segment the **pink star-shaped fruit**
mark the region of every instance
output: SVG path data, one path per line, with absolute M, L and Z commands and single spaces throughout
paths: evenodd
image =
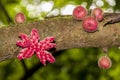
M 17 46 L 20 46 L 22 49 L 18 55 L 17 58 L 20 60 L 27 58 L 31 58 L 30 57 L 34 55 L 32 54 L 36 53 L 37 56 L 40 60 L 42 64 L 46 65 L 46 61 L 49 61 L 51 63 L 55 62 L 55 58 L 52 56 L 53 55 L 46 50 L 48 50 L 55 47 L 57 45 L 55 43 L 51 43 L 53 42 L 55 38 L 53 37 L 47 37 L 44 39 L 40 41 L 40 39 L 37 29 L 32 29 L 30 36 L 29 36 L 25 34 L 22 33 L 18 36 L 22 39 L 16 42 Z

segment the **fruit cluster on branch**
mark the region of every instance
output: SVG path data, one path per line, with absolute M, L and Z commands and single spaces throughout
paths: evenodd
M 104 15 L 102 9 L 98 8 L 96 8 L 92 11 L 91 16 L 90 14 L 89 16 L 87 11 L 84 7 L 80 6 L 76 6 L 78 7 L 74 8 L 73 13 L 73 18 L 76 20 L 83 20 L 82 25 L 85 31 L 90 32 L 94 32 L 98 30 L 98 21 L 102 21 L 104 19 Z
M 104 14 L 101 8 L 95 8 L 92 12 L 91 14 L 90 12 L 89 16 L 87 10 L 83 7 L 79 5 L 80 6 L 75 7 L 73 11 L 73 18 L 76 20 L 83 20 L 82 25 L 83 29 L 87 32 L 91 32 L 89 33 L 97 31 L 98 29 L 98 22 L 102 21 L 104 18 Z M 99 68 L 105 69 L 109 69 L 110 68 L 112 63 L 109 57 L 107 56 L 109 55 L 105 55 L 105 56 L 100 57 L 98 61 L 98 64 Z

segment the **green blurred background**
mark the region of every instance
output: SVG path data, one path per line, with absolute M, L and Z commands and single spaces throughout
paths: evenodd
M 97 64 L 98 58 L 104 54 L 101 49 L 95 48 L 82 48 L 78 49 L 73 49 L 61 51 L 55 53 L 56 58 L 56 62 L 52 64 L 47 64 L 47 66 L 42 66 L 39 60 L 34 56 L 31 58 L 20 61 L 17 59 L 10 60 L 6 61 L 0 62 L 0 80 L 120 80 L 120 52 L 119 48 L 113 48 L 109 49 L 109 57 L 111 58 L 112 62 L 112 67 L 109 69 L 108 70 L 100 69 Z M 86 7 L 88 9 L 92 9 L 96 7 L 101 7 L 104 11 L 105 12 L 120 12 L 120 1 L 118 0 L 0 0 L 0 27 L 4 27 L 8 25 L 14 24 L 14 18 L 15 14 L 19 12 L 23 12 L 26 16 L 27 20 L 27 22 L 30 22 L 38 20 L 43 20 L 45 17 L 63 15 L 71 15 L 72 13 L 73 8 L 77 5 L 82 5 Z

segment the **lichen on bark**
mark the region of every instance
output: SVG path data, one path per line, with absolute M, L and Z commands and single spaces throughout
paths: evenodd
M 8 59 L 15 58 L 17 54 L 18 54 L 20 50 L 19 47 L 16 46 L 16 41 L 19 39 L 18 36 L 20 33 L 29 34 L 32 29 L 35 28 L 37 29 L 41 38 L 42 39 L 49 36 L 54 36 L 55 38 L 55 43 L 57 44 L 56 49 L 56 51 L 67 49 L 75 48 L 88 47 L 109 47 L 120 46 L 120 14 L 118 13 L 106 13 L 105 16 L 104 20 L 101 23 L 100 21 L 98 27 L 98 31 L 91 33 L 85 32 L 83 28 L 82 27 L 81 21 L 74 20 L 72 17 L 73 16 L 65 16 L 46 18 L 48 19 L 38 21 L 28 22 L 23 24 L 19 24 L 11 26 L 5 27 L 0 28 L 0 61 L 6 60 Z

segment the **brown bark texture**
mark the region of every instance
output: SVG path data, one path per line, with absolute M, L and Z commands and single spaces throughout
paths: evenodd
M 16 47 L 16 41 L 19 40 L 18 34 L 23 33 L 29 35 L 32 29 L 35 28 L 37 29 L 41 38 L 41 40 L 45 38 L 46 37 L 50 36 L 54 36 L 55 38 L 55 42 L 57 45 L 56 47 L 56 51 L 68 49 L 74 48 L 91 47 L 109 47 L 120 46 L 120 13 L 106 13 L 103 21 L 101 22 L 99 22 L 98 29 L 96 32 L 90 33 L 86 32 L 82 27 L 82 21 L 80 21 L 74 20 L 72 16 L 60 16 L 47 18 L 44 20 L 37 21 L 31 22 L 29 22 L 22 24 L 9 25 L 8 27 L 4 27 L 0 28 L 0 61 L 1 61 L 9 59 L 15 58 L 17 54 L 18 54 L 21 48 L 20 49 L 17 45 Z

